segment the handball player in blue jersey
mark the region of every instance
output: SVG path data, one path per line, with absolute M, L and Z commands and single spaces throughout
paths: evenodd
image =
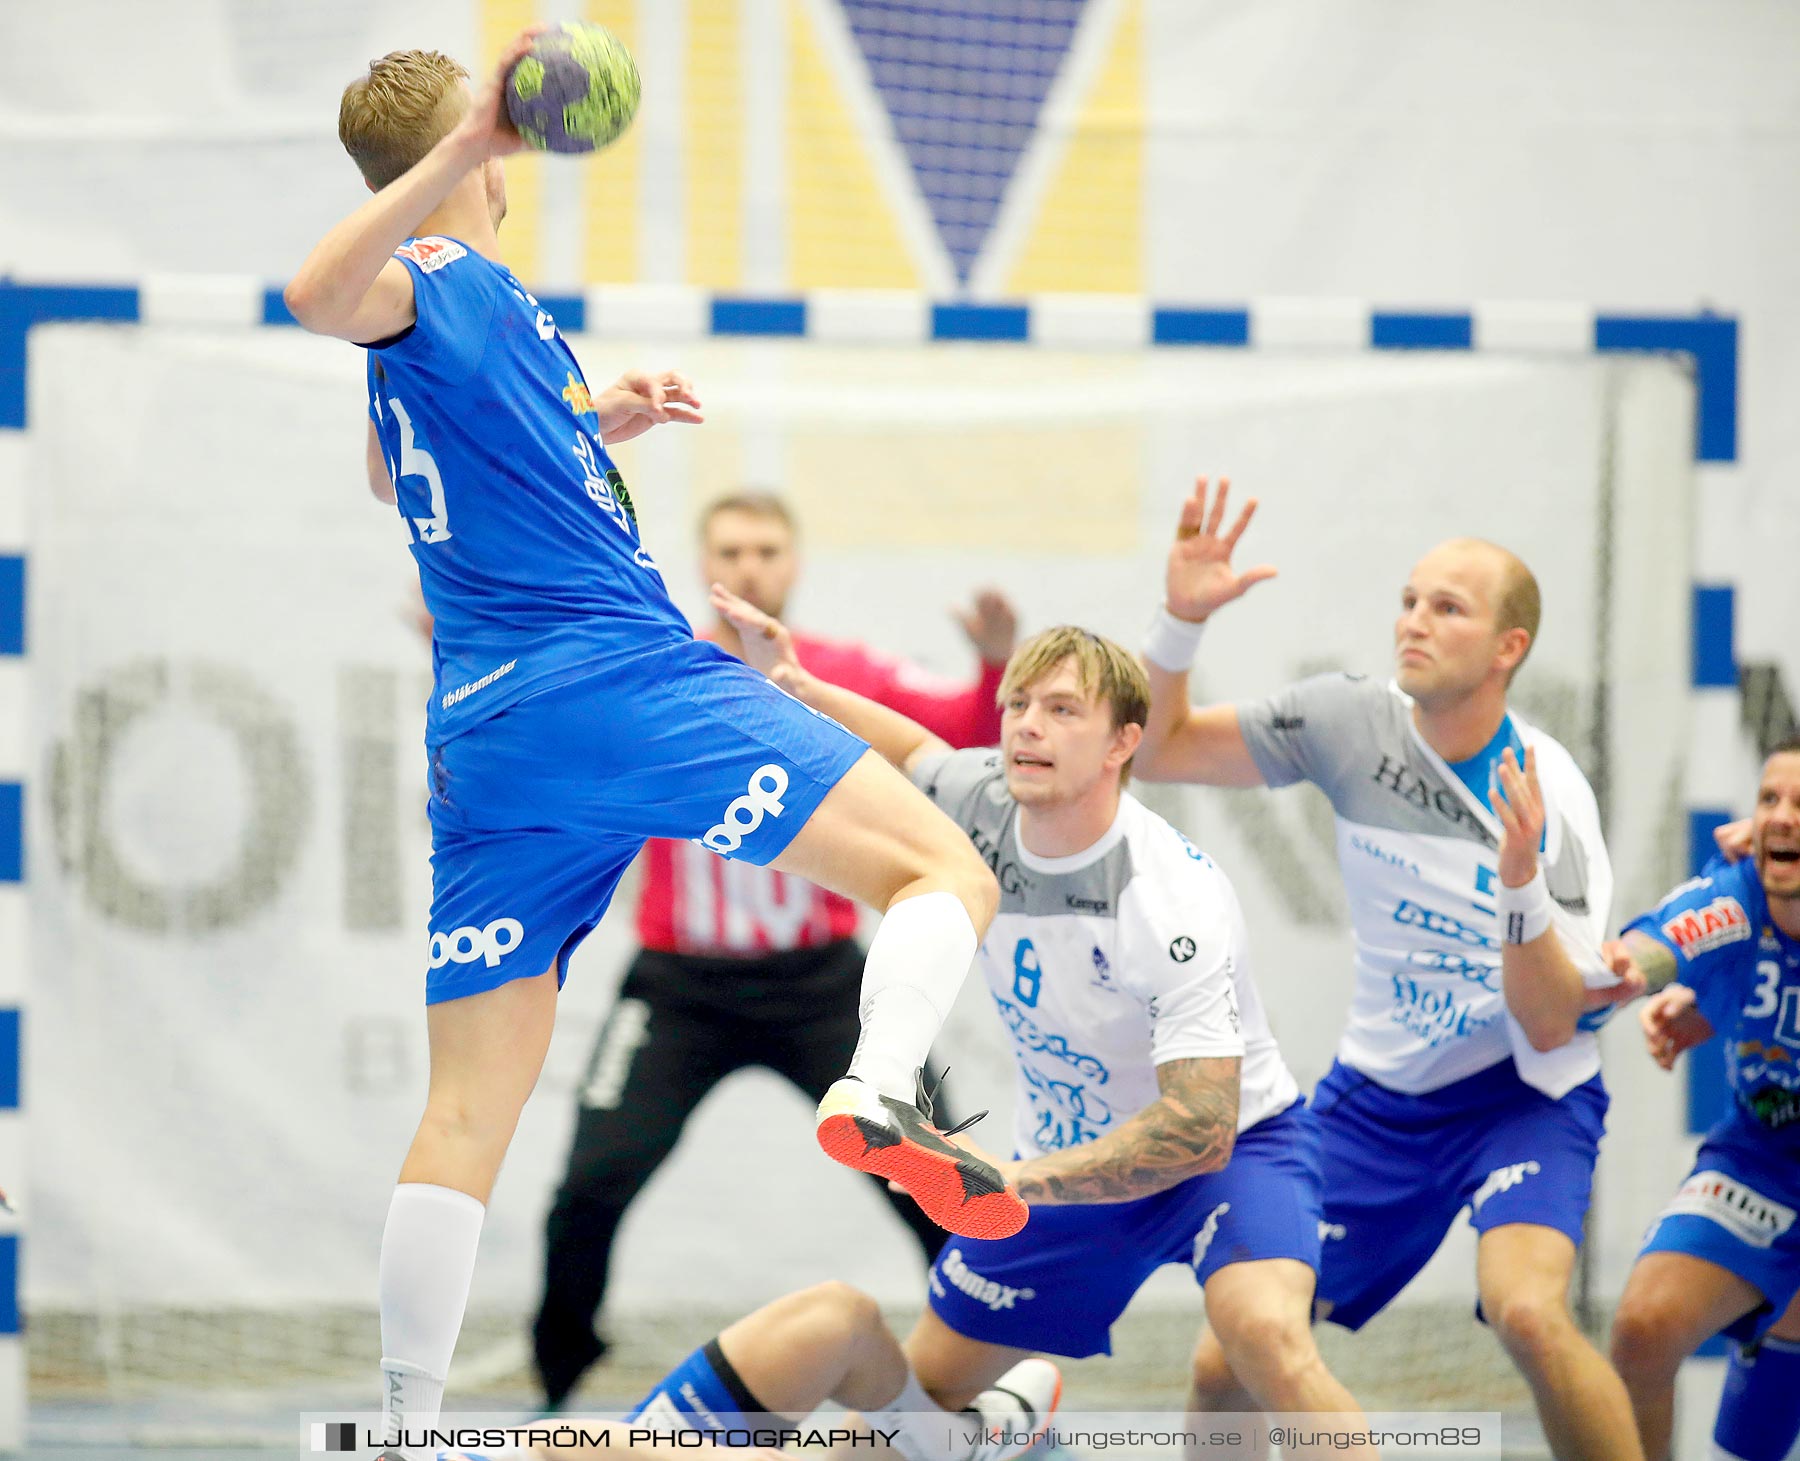
M 345 89 L 338 131 L 374 196 L 327 233 L 286 288 L 286 304 L 302 326 L 367 348 L 371 453 L 386 463 L 434 623 L 434 687 L 427 724 L 434 881 L 426 978 L 430 1073 L 425 1113 L 403 1165 L 384 1234 L 380 1267 L 385 1419 L 390 1434 L 434 1419 L 470 1284 L 484 1205 L 547 1048 L 567 956 L 603 915 L 618 878 L 649 836 L 693 839 L 717 853 L 779 868 L 862 901 L 886 914 L 865 962 L 861 1038 L 847 1078 L 833 1085 L 819 1109 L 818 1141 L 836 1159 L 898 1182 L 947 1230 L 998 1237 L 1023 1225 L 1026 1210 L 991 1165 L 949 1143 L 930 1124 L 915 1078 L 998 902 L 993 877 L 958 829 L 865 744 L 712 645 L 696 641 L 641 539 L 629 495 L 605 448 L 664 422 L 699 422 L 698 400 L 681 376 L 631 374 L 595 395 L 552 317 L 501 262 L 495 232 L 506 208 L 501 158 L 522 145 L 503 114 L 502 80 L 536 33 L 526 31 L 471 94 L 461 67 L 435 52 L 393 52 Z
M 1714 1437 L 1714 1454 L 1740 1461 L 1782 1461 L 1800 1437 L 1800 967 L 1800 737 L 1779 745 L 1765 762 L 1751 826 L 1751 857 L 1733 864 L 1717 859 L 1626 928 L 1622 943 L 1650 986 L 1662 990 L 1643 1011 L 1652 1052 L 1665 1067 L 1698 1036 L 1723 1038 L 1732 1098 L 1725 1114 L 1708 1133 L 1687 1180 L 1651 1226 L 1614 1319 L 1613 1358 L 1627 1385 L 1649 1461 L 1670 1455 L 1676 1370 L 1702 1342 L 1721 1331 L 1734 1342 Z

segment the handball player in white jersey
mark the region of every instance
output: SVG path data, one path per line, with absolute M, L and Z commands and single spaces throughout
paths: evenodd
M 1148 687 L 1138 662 L 1118 646 L 1078 628 L 1049 629 L 1018 648 L 1001 683 L 1002 747 L 955 752 L 914 722 L 805 672 L 779 623 L 715 587 L 714 602 L 740 629 L 745 657 L 806 703 L 840 720 L 901 768 L 965 831 L 999 878 L 1002 904 L 976 958 L 1013 1044 L 1017 1078 L 1016 1160 L 998 1165 L 1033 1210 L 1024 1231 L 1002 1240 L 951 1239 L 930 1274 L 929 1308 L 906 1344 L 921 1384 L 941 1406 L 959 1407 L 1032 1352 L 1078 1357 L 1110 1352 L 1110 1328 L 1151 1273 L 1167 1262 L 1188 1265 L 1204 1288 L 1207 1310 L 1259 1408 L 1359 1414 L 1356 1402 L 1320 1360 L 1309 1325 L 1320 1245 L 1320 1183 L 1315 1125 L 1273 1040 L 1251 977 L 1244 923 L 1228 879 L 1207 856 L 1123 789 L 1148 707 Z
M 1355 1330 L 1388 1304 L 1426 1263 L 1464 1207 L 1478 1234 L 1478 1306 L 1531 1386 L 1551 1449 L 1560 1458 L 1638 1458 L 1641 1454 L 1622 1381 L 1576 1326 L 1567 1298 L 1607 1104 L 1592 1026 L 1643 985 L 1619 977 L 1603 952 L 1613 881 L 1593 793 L 1567 750 L 1507 708 L 1507 688 L 1537 635 L 1541 603 L 1535 578 L 1511 552 L 1480 540 L 1450 540 L 1422 557 L 1401 591 L 1392 682 L 1336 673 L 1309 678 L 1257 703 L 1190 707 L 1187 680 L 1205 619 L 1275 571 L 1265 566 L 1238 575 L 1229 561 L 1255 502 L 1224 532 L 1226 483 L 1209 502 L 1204 478 L 1183 507 L 1165 592 L 1146 650 L 1153 702 L 1139 765 L 1145 778 L 1239 787 L 1312 781 L 1331 799 L 1355 942 L 1355 994 L 1336 1062 L 1311 1099 L 1322 1130 L 1326 1232 L 1317 1312 Z M 1195 1354 L 1196 1407 L 1206 1411 L 1243 1410 L 1251 1386 L 1210 1333 Z

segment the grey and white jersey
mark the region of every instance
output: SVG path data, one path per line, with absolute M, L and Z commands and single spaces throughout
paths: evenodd
M 1243 918 L 1230 883 L 1213 862 L 1166 822 L 1127 794 L 1109 831 L 1093 846 L 1069 857 L 1048 858 L 1031 855 L 1017 836 L 1018 812 L 997 750 L 968 750 L 930 757 L 915 770 L 914 780 L 966 832 L 999 878 L 1000 910 L 982 943 L 976 960 L 1013 1042 L 1019 1095 L 1014 1145 L 1024 1158 L 1102 1138 L 1159 1097 L 1156 1066 L 1174 1059 L 1241 1056 L 1239 1131 L 1293 1104 L 1299 1089 L 1279 1054 L 1251 978 Z
M 1497 898 L 1499 822 L 1417 732 L 1410 699 L 1395 686 L 1335 672 L 1298 682 L 1267 699 L 1237 706 L 1239 727 L 1258 768 L 1271 788 L 1309 780 L 1326 792 L 1335 813 L 1338 857 L 1354 925 L 1356 983 L 1349 1021 L 1338 1051 L 1340 1060 L 1392 1088 L 1415 1093 L 1437 1089 L 1514 1056 L 1523 1079 L 1556 1098 L 1599 1071 L 1597 1041 L 1586 1031 L 1555 1052 L 1534 1052 L 1504 1005 Z M 1566 952 L 1591 988 L 1614 982 L 1600 955 L 1613 892 L 1613 876 L 1592 791 L 1565 747 L 1513 714 L 1523 744 L 1534 750 L 1548 818 L 1541 864 L 1556 906 L 1554 926 Z

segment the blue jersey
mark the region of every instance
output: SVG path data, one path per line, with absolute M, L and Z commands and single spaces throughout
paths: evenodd
M 370 410 L 412 543 L 427 607 L 434 616 L 434 689 L 427 722 L 427 741 L 438 745 L 524 697 L 692 637 L 643 544 L 623 481 L 600 441 L 594 404 L 578 363 L 550 316 L 505 267 L 446 237 L 412 238 L 396 252 L 414 278 L 417 320 L 407 331 L 369 347 Z
M 1627 928 L 1657 940 L 1674 953 L 1680 980 L 1694 989 L 1700 1006 L 1724 1041 L 1733 1105 L 1722 1126 L 1733 1125 L 1800 1155 L 1800 945 L 1774 927 L 1753 861 L 1729 864 L 1716 857 L 1699 877 L 1675 889 L 1656 910 L 1633 921 Z

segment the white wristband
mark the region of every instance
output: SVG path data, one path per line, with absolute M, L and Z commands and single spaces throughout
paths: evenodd
M 1144 652 L 1147 660 L 1172 673 L 1183 673 L 1190 670 L 1197 655 L 1198 646 L 1204 623 L 1178 619 L 1165 606 L 1160 606 L 1153 618 L 1146 637 Z
M 1544 934 L 1552 926 L 1553 906 L 1541 865 L 1530 881 L 1518 887 L 1500 886 L 1497 905 L 1504 942 L 1511 945 L 1519 945 L 1531 942 Z

